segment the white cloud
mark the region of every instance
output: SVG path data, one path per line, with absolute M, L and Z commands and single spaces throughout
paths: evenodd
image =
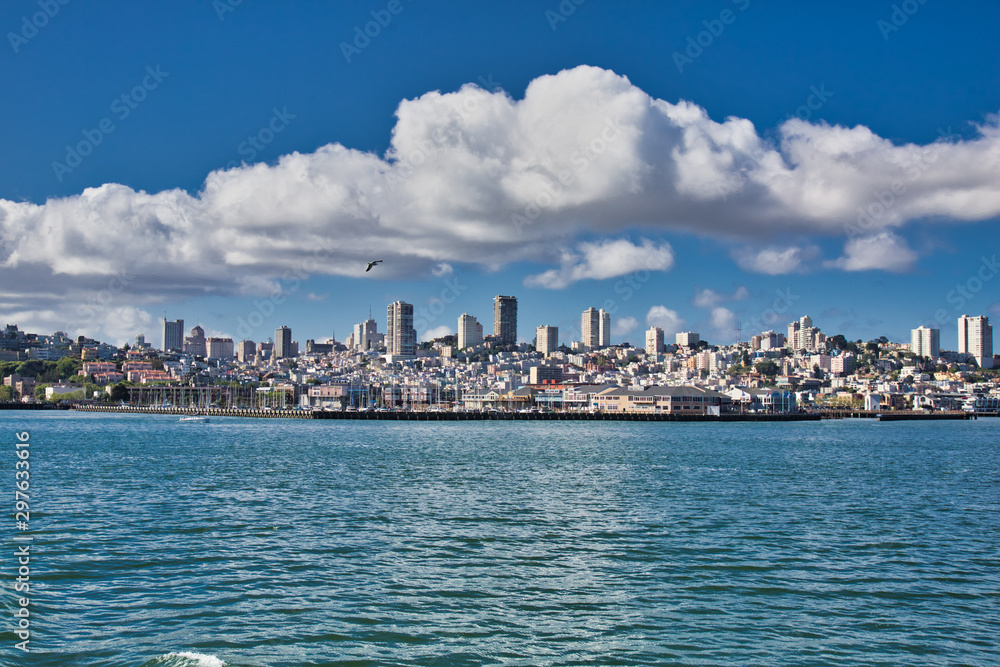
M 719 306 L 712 309 L 708 322 L 709 325 L 713 331 L 713 340 L 729 341 L 735 337 L 735 329 L 736 319 L 734 313 L 727 308 Z
M 589 279 L 603 279 L 620 276 L 639 271 L 667 271 L 673 264 L 673 250 L 667 243 L 657 245 L 647 239 L 642 239 L 642 245 L 638 246 L 625 239 L 588 243 L 579 243 L 577 253 L 563 252 L 560 268 L 547 271 L 541 274 L 527 277 L 524 282 L 525 286 L 560 289 L 580 280 Z
M 721 293 L 708 288 L 697 289 L 694 297 L 692 301 L 693 305 L 700 308 L 710 308 L 722 302 L 731 301 L 741 301 L 750 298 L 750 291 L 744 286 L 738 286 L 731 294 Z
M 620 276 L 652 258 L 651 270 L 668 270 L 674 262 L 669 245 L 646 240 L 639 247 L 619 237 L 628 229 L 642 228 L 647 234 L 683 231 L 729 240 L 736 238 L 757 249 L 738 252 L 735 260 L 747 270 L 772 274 L 802 271 L 809 261 L 810 236 L 842 235 L 855 226 L 873 240 L 852 240 L 834 268 L 900 270 L 914 259 L 901 243 L 895 243 L 896 259 L 887 263 L 873 257 L 872 242 L 885 247 L 893 231 L 928 216 L 956 222 L 987 220 L 1000 214 L 1000 118 L 990 117 L 969 140 L 897 145 L 862 126 L 848 128 L 792 119 L 778 127 L 776 142 L 763 137 L 749 120 L 732 117 L 718 123 L 693 102 L 656 100 L 614 72 L 583 66 L 532 80 L 522 99 L 468 85 L 452 93 L 431 92 L 399 103 L 389 151 L 381 156 L 330 143 L 311 153 L 292 153 L 271 164 L 261 163 L 208 173 L 202 192 L 167 191 L 148 193 L 111 183 L 41 204 L 0 200 L 0 284 L 18 284 L 24 293 L 0 314 L 50 309 L 69 321 L 73 304 L 95 297 L 115 275 L 128 275 L 127 285 L 115 293 L 120 305 L 144 307 L 206 294 L 271 293 L 278 282 L 324 274 L 358 277 L 371 257 L 385 258 L 376 278 L 396 278 L 445 273 L 456 262 L 491 270 L 517 260 L 558 263 L 558 267 L 527 279 L 530 284 L 557 289 L 579 280 Z M 783 248 L 769 247 L 780 234 L 793 234 L 804 242 Z M 37 308 L 38 296 L 65 293 Z
M 648 312 L 646 318 L 647 325 L 651 327 L 659 327 L 664 330 L 665 335 L 673 334 L 684 330 L 685 324 L 685 320 L 679 316 L 677 312 L 662 305 L 652 306 Z
M 418 334 L 418 338 L 422 341 L 428 341 L 450 335 L 456 333 L 448 325 L 442 325 L 430 329 Z
M 827 266 L 844 269 L 848 271 L 881 270 L 897 273 L 911 271 L 918 256 L 901 237 L 890 232 L 883 232 L 874 236 L 854 238 L 848 241 L 845 245 L 843 257 L 826 263 Z
M 634 317 L 628 316 L 617 318 L 612 318 L 612 335 L 619 337 L 625 337 L 632 333 L 638 326 L 638 320 Z
M 746 248 L 739 249 L 733 252 L 733 256 L 739 266 L 749 272 L 771 275 L 780 275 L 805 271 L 809 263 L 815 260 L 819 255 L 819 250 L 816 246 L 810 245 L 805 247 L 792 246 L 784 247 Z

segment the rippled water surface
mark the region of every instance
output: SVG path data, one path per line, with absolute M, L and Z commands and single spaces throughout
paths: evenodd
M 13 649 L 14 634 L 4 633 L 1 664 L 64 665 L 631 665 L 1000 665 L 1000 420 L 929 423 L 830 422 L 783 424 L 476 422 L 421 423 L 214 419 L 208 424 L 180 424 L 171 416 L 3 413 L 4 442 L 24 428 L 32 434 L 33 633 L 30 659 Z M 6 446 L 5 484 L 13 491 L 13 446 Z M 16 570 L 9 547 L 2 563 L 5 580 Z M 6 630 L 13 603 L 6 583 Z

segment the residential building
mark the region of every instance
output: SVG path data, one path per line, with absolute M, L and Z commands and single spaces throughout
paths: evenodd
M 610 313 L 601 308 L 598 312 L 599 324 L 598 347 L 602 348 L 609 347 L 611 344 L 610 340 L 611 336 L 611 324 Z
M 274 359 L 288 358 L 292 357 L 292 333 L 290 328 L 283 325 L 276 329 L 274 341 Z
M 386 341 L 387 353 L 392 356 L 414 357 L 416 347 L 416 332 L 413 326 L 413 305 L 400 301 L 390 303 L 387 309 L 387 324 Z
M 515 345 L 517 341 L 517 297 L 497 295 L 494 299 L 494 328 L 493 335 L 499 337 L 502 345 Z
M 973 358 L 976 364 L 981 368 L 993 368 L 993 333 L 987 316 L 977 316 L 971 317 L 963 314 L 958 320 L 958 351 L 960 355 L 966 355 Z
M 940 355 L 940 330 L 922 326 L 915 329 L 911 330 L 911 352 L 921 357 L 938 358 Z
M 652 327 L 646 332 L 645 339 L 645 350 L 648 355 L 658 355 L 663 353 L 665 348 L 664 340 L 665 341 L 663 329 L 658 327 Z
M 483 328 L 476 318 L 464 312 L 458 319 L 457 340 L 457 346 L 459 350 L 471 347 L 482 345 L 483 341 Z
M 209 337 L 206 342 L 206 357 L 216 359 L 222 359 L 229 360 L 234 357 L 234 343 L 231 338 L 215 337 Z
M 546 354 L 554 352 L 558 349 L 558 326 L 543 325 L 536 328 L 536 351 Z
M 184 337 L 184 320 L 180 319 L 173 321 L 168 321 L 164 318 L 163 323 L 163 351 L 168 351 L 173 350 L 180 351 L 183 349 Z
M 558 366 L 532 366 L 529 371 L 529 384 L 535 385 L 549 383 L 560 383 L 563 378 L 562 368 Z
M 597 309 L 590 307 L 582 313 L 581 322 L 581 341 L 589 350 L 594 350 L 600 348 L 600 315 Z
M 243 340 L 238 343 L 236 353 L 238 361 L 242 363 L 248 363 L 253 361 L 256 355 L 255 346 L 255 342 L 251 340 Z
M 675 341 L 678 346 L 688 347 L 689 348 L 697 346 L 700 341 L 700 334 L 695 332 L 679 332 L 675 334 Z

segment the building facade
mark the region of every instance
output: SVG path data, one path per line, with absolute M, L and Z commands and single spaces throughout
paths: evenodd
M 663 353 L 665 348 L 665 341 L 663 329 L 658 327 L 652 327 L 645 333 L 645 350 L 648 355 L 658 355 Z
M 922 326 L 918 328 L 911 330 L 911 351 L 918 356 L 925 357 L 936 358 L 940 356 L 940 330 Z
M 288 358 L 292 357 L 292 333 L 290 328 L 284 325 L 277 328 L 275 332 L 274 345 L 274 359 Z
M 591 350 L 599 349 L 600 343 L 600 315 L 597 309 L 591 307 L 582 312 L 581 321 L 581 341 L 584 346 Z
M 183 348 L 184 338 L 184 320 L 180 319 L 173 321 L 168 321 L 164 318 L 163 323 L 163 351 L 175 350 L 180 352 Z
M 387 309 L 387 324 L 386 341 L 387 353 L 392 356 L 398 356 L 411 357 L 415 355 L 416 347 L 416 333 L 413 327 L 413 305 L 400 301 L 390 303 Z
M 483 342 L 483 328 L 476 318 L 464 312 L 458 319 L 457 340 L 457 346 L 460 350 L 466 348 L 480 346 Z
M 184 339 L 183 348 L 183 353 L 191 355 L 205 357 L 207 354 L 207 342 L 205 337 L 203 328 L 197 325 L 192 328 L 189 336 Z
M 494 299 L 494 328 L 493 335 L 498 337 L 503 345 L 515 345 L 517 341 L 517 297 L 498 295 Z
M 958 353 L 971 356 L 980 368 L 993 368 L 993 336 L 992 329 L 987 316 L 976 316 L 972 317 L 964 315 L 958 318 Z
M 554 352 L 558 349 L 558 327 L 546 325 L 543 325 L 536 328 L 536 351 L 546 354 Z
M 611 346 L 611 318 L 610 313 L 601 308 L 598 312 L 599 323 L 598 344 L 599 348 L 605 348 Z

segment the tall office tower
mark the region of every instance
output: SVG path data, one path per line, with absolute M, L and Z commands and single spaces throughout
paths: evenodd
M 381 344 L 377 342 L 377 322 L 373 319 L 369 317 L 366 321 L 354 325 L 353 336 L 354 348 L 365 351 L 377 348 Z
M 255 342 L 251 340 L 242 340 L 237 345 L 237 358 L 239 362 L 244 363 L 252 362 L 256 356 L 255 347 Z
M 459 350 L 469 347 L 474 347 L 483 344 L 483 328 L 476 318 L 464 312 L 458 319 L 457 342 L 457 346 Z
M 558 349 L 558 326 L 543 325 L 536 328 L 536 351 L 548 354 Z
M 163 351 L 175 350 L 179 351 L 183 349 L 183 342 L 184 320 L 180 319 L 173 321 L 168 321 L 164 318 L 163 323 Z
M 494 299 L 494 330 L 493 335 L 499 337 L 502 344 L 507 345 L 513 345 L 517 343 L 517 297 L 497 295 Z
M 963 314 L 958 320 L 958 352 L 973 357 L 979 368 L 993 368 L 993 333 L 987 316 L 977 316 L 971 317 Z
M 400 301 L 390 303 L 387 309 L 387 331 L 385 337 L 388 355 L 396 356 L 414 356 L 416 348 L 416 333 L 413 327 L 413 305 Z
M 663 353 L 665 346 L 665 339 L 663 329 L 659 327 L 652 327 L 646 332 L 645 341 L 645 350 L 648 355 L 657 355 Z
M 184 338 L 183 351 L 187 354 L 203 357 L 207 356 L 207 346 L 203 328 L 197 325 L 191 329 L 190 336 Z
M 582 313 L 581 322 L 581 341 L 584 346 L 591 350 L 599 348 L 600 320 L 598 309 L 591 307 Z
M 911 330 L 911 351 L 918 356 L 936 358 L 940 356 L 940 330 L 922 326 L 918 328 Z
M 276 359 L 292 357 L 292 333 L 290 328 L 284 325 L 277 328 L 275 332 L 274 347 L 274 358 Z
M 603 308 L 599 310 L 599 325 L 598 346 L 602 348 L 608 347 L 612 344 L 610 342 L 611 332 L 611 324 L 610 313 L 606 311 Z

